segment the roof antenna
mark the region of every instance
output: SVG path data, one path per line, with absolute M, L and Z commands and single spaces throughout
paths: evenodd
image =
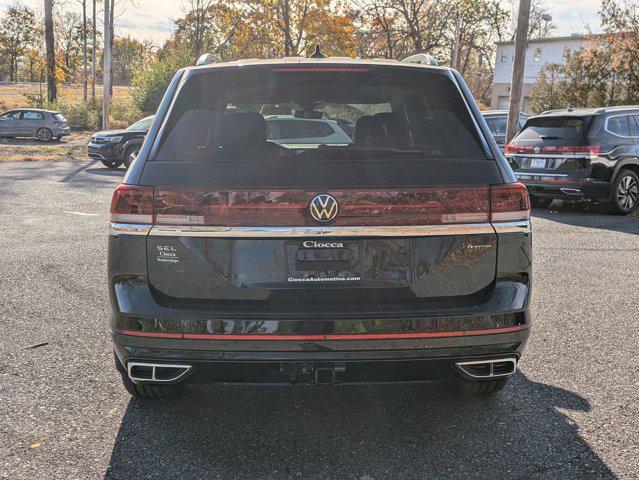
M 324 54 L 321 53 L 319 44 L 316 44 L 315 51 L 311 54 L 310 58 L 325 58 Z

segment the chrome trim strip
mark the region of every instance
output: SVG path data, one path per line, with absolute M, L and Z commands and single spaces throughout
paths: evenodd
M 276 238 L 309 237 L 408 237 L 435 236 L 464 235 L 494 234 L 495 230 L 490 223 L 481 223 L 479 224 L 433 225 L 421 226 L 311 226 L 281 227 L 236 227 L 214 226 L 182 226 L 160 225 L 153 226 L 150 231 L 149 236 L 231 238 Z
M 109 228 L 109 235 L 116 236 L 126 235 L 137 236 L 146 236 L 152 230 L 152 225 L 144 224 L 137 224 L 117 223 L 111 222 Z
M 509 159 L 510 157 L 517 158 L 530 158 L 553 159 L 571 159 L 580 158 L 588 154 L 551 154 L 541 153 L 537 154 L 533 153 L 526 154 L 518 153 L 510 153 L 506 155 Z
M 515 172 L 515 175 L 517 178 L 522 177 L 567 177 L 570 175 L 566 174 L 562 174 L 542 173 L 521 173 Z
M 495 222 L 492 224 L 497 234 L 506 234 L 510 233 L 523 234 L 527 234 L 531 232 L 531 224 L 530 219 L 526 221 L 504 222 Z

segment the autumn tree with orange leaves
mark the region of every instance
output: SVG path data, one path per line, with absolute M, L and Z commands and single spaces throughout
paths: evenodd
M 588 46 L 568 56 L 564 65 L 550 64 L 545 66 L 533 90 L 530 107 L 537 112 L 551 109 L 573 107 L 598 107 L 639 103 L 639 3 L 635 0 L 602 0 L 602 9 L 599 13 L 604 31 L 603 36 L 594 36 Z

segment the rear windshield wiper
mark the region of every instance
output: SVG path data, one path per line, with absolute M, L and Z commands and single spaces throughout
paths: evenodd
M 545 140 L 558 140 L 563 139 L 563 137 L 548 135 L 540 135 L 540 139 Z

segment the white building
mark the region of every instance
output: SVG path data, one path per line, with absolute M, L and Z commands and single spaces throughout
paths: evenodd
M 529 112 L 528 106 L 532 89 L 544 65 L 548 63 L 564 64 L 566 54 L 582 49 L 594 38 L 590 35 L 580 35 L 574 34 L 570 36 L 530 40 L 527 47 L 522 96 L 522 111 Z M 507 110 L 509 105 L 510 88 L 512 77 L 514 50 L 514 42 L 497 42 L 494 77 L 493 81 L 491 109 Z

